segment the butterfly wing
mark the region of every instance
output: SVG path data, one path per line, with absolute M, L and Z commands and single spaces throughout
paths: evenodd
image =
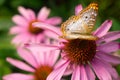
M 71 17 L 65 22 L 61 25 L 61 29 L 63 33 L 63 36 L 68 37 L 66 36 L 71 36 L 72 35 L 73 36 L 74 35 L 75 37 L 76 33 L 78 37 L 79 35 L 77 34 L 84 35 L 91 34 L 92 31 L 94 27 L 96 20 L 97 13 L 98 9 L 98 5 L 95 3 L 91 3 L 90 5 L 81 11 L 80 12 L 78 15 L 75 15 Z

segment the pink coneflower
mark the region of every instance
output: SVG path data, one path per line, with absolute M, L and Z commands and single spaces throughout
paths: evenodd
M 75 20 L 79 18 L 77 16 L 77 18 L 73 16 L 72 19 L 70 17 L 69 20 L 63 24 L 63 26 L 70 25 L 66 27 L 63 27 L 62 31 L 65 30 L 66 30 L 64 33 L 63 31 L 63 35 L 57 35 L 61 38 L 62 36 L 62 39 L 60 39 L 60 45 L 56 45 L 56 48 L 54 44 L 54 47 L 55 49 L 59 47 L 59 50 L 61 50 L 61 59 L 57 66 L 57 67 L 47 78 L 47 80 L 60 80 L 64 73 L 68 70 L 73 70 L 71 71 L 72 77 L 71 75 L 71 80 L 95 80 L 97 75 L 97 78 L 100 80 L 119 80 L 118 75 L 116 71 L 113 66 L 120 64 L 120 57 L 115 56 L 109 53 L 115 52 L 120 49 L 119 42 L 115 41 L 119 38 L 120 38 L 120 31 L 114 31 L 108 32 L 111 27 L 112 23 L 112 21 L 111 20 L 107 20 L 95 31 L 90 34 L 89 33 L 87 30 L 88 34 L 85 34 L 85 32 L 81 33 L 77 33 L 76 28 L 75 30 L 76 24 L 80 25 L 79 26 L 83 23 L 79 24 L 79 23 L 72 22 L 73 21 L 75 18 Z M 39 27 L 40 26 L 46 26 L 46 24 L 36 23 L 34 25 Z M 91 10 L 96 9 L 97 5 L 97 4 L 94 3 L 87 7 L 93 8 L 90 6 L 96 6 Z M 78 7 L 77 5 L 77 10 L 81 10 L 82 8 L 80 4 Z M 77 30 L 81 29 L 86 30 L 86 28 L 78 28 L 77 26 Z M 71 30 L 74 29 L 73 33 L 70 33 L 70 29 Z M 83 19 L 89 18 L 89 16 L 82 18 Z M 76 15 L 77 15 L 79 11 L 76 11 Z M 84 14 L 83 10 L 82 13 L 79 15 Z M 91 13 L 95 15 L 97 14 L 93 13 Z M 91 27 L 92 24 L 89 23 Z M 90 19 L 90 20 L 94 20 L 95 19 Z M 86 14 L 89 15 L 89 14 L 90 13 Z M 71 22 L 73 23 L 70 23 L 70 20 Z M 69 32 L 66 32 L 67 30 Z M 88 9 L 89 11 L 89 8 L 87 8 Z M 85 9 L 84 11 L 86 11 Z M 92 17 L 94 18 L 94 16 Z M 47 45 L 46 47 L 48 47 Z M 65 33 L 67 34 L 64 34 Z M 50 45 L 49 46 L 50 48 Z
M 12 41 L 12 43 L 17 44 L 29 42 L 39 42 L 43 41 L 45 37 L 55 38 L 56 34 L 53 34 L 53 32 L 49 31 L 49 28 L 56 30 L 56 32 L 60 30 L 59 29 L 58 27 L 48 27 L 50 26 L 44 27 L 42 26 L 39 28 L 36 27 L 36 28 L 32 26 L 32 23 L 37 22 L 39 22 L 47 24 L 56 26 L 57 25 L 61 23 L 61 18 L 59 17 L 54 17 L 48 18 L 50 11 L 49 9 L 45 7 L 41 8 L 41 9 L 38 14 L 36 18 L 36 16 L 33 10 L 29 9 L 26 9 L 22 7 L 19 7 L 18 10 L 19 11 L 21 15 L 17 15 L 13 16 L 12 21 L 13 19 L 13 21 L 16 25 L 11 28 L 10 31 L 11 34 L 16 34 L 15 38 Z
M 22 70 L 29 72 L 29 74 L 19 73 L 12 73 L 7 75 L 3 77 L 3 80 L 46 80 L 47 76 L 54 70 L 55 66 L 55 64 L 59 56 L 59 51 L 51 51 L 49 50 L 51 49 L 37 46 L 30 46 L 27 48 L 18 48 L 18 52 L 21 57 L 23 58 L 24 62 L 22 61 L 10 58 L 7 58 L 7 61 L 16 67 Z

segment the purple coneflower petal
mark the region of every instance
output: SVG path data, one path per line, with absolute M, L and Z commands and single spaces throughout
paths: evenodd
M 63 20 L 59 17 L 53 17 L 48 19 L 45 21 L 45 22 L 52 25 L 57 25 L 61 23 L 62 21 Z
M 94 35 L 100 38 L 107 34 L 107 33 L 111 27 L 112 25 L 112 21 L 110 20 L 106 20 L 97 30 L 93 33 Z
M 33 75 L 24 74 L 18 73 L 13 73 L 8 75 L 7 75 L 3 77 L 3 80 L 33 80 L 34 79 Z
M 100 80 L 112 80 L 112 78 L 110 74 L 106 68 L 98 59 L 94 58 L 93 62 L 92 63 L 93 70 L 94 70 L 97 76 Z
M 110 43 L 105 43 L 100 45 L 100 46 L 97 47 L 97 50 L 100 51 L 107 53 L 117 52 L 115 51 L 119 50 L 119 43 L 117 42 L 108 42 Z
M 18 6 L 18 10 L 20 14 L 24 17 L 25 17 L 26 20 L 30 20 L 31 18 L 27 10 L 28 9 L 23 8 L 25 7 L 20 6 L 19 8 Z
M 61 78 L 64 73 L 66 69 L 69 64 L 69 61 L 62 61 L 61 63 L 63 64 L 60 64 L 58 68 L 57 68 L 52 72 L 51 72 L 47 78 L 47 80 L 61 80 Z
M 79 13 L 82 9 L 82 5 L 77 5 L 75 8 L 75 15 L 78 15 Z
M 38 18 L 37 19 L 41 21 L 42 19 L 42 21 L 46 20 L 49 15 L 50 11 L 48 8 L 45 7 L 41 8 L 41 9 L 38 14 Z
M 112 32 L 108 32 L 107 34 L 97 41 L 98 44 L 102 42 L 110 42 L 116 40 L 120 38 L 120 31 L 114 31 Z
M 19 55 L 21 55 L 19 56 L 23 58 L 23 59 L 34 67 L 36 67 L 34 68 L 38 67 L 38 65 L 35 58 L 32 54 L 33 53 L 29 53 L 31 52 L 27 50 L 20 47 L 17 49 Z
M 84 65 L 79 66 L 80 68 L 80 80 L 89 80 L 87 76 L 87 73 L 85 69 Z M 75 78 L 75 80 L 76 80 L 76 79 Z
M 88 80 L 95 80 L 95 78 L 96 78 L 94 73 L 89 65 L 86 65 L 85 69 L 86 67 L 86 69 Z
M 18 60 L 13 59 L 11 58 L 7 58 L 7 61 L 18 68 L 26 71 L 33 72 L 34 72 L 34 69 L 26 64 Z
M 120 64 L 120 57 L 116 56 L 114 56 L 111 54 L 106 53 L 102 52 L 98 52 L 97 51 L 96 56 L 101 58 L 103 60 L 107 62 L 109 62 L 115 65 L 116 65 Z
M 112 78 L 112 80 L 118 80 L 118 74 L 116 70 L 115 70 L 113 66 L 112 68 L 112 65 L 107 62 L 103 61 L 105 60 L 98 59 L 101 63 L 102 65 L 100 66 L 104 66 L 109 73 L 111 74 Z
M 25 19 L 25 18 L 19 15 L 14 15 L 16 16 L 13 16 L 12 20 L 18 25 L 24 27 L 26 27 L 28 25 L 28 21 L 26 20 Z
M 81 80 L 81 75 L 80 77 L 81 73 L 80 70 L 80 66 L 77 66 L 73 72 L 72 75 L 71 80 Z

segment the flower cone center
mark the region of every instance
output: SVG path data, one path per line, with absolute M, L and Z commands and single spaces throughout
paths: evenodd
M 53 68 L 49 66 L 45 65 L 47 66 L 42 66 L 36 70 L 34 74 L 35 78 L 34 80 L 46 80 L 47 76 L 52 72 Z
M 29 25 L 29 32 L 36 35 L 43 32 L 44 30 L 40 28 L 36 27 L 33 26 L 34 21 L 35 22 L 39 22 L 36 20 L 34 20 L 30 22 Z
M 87 64 L 89 60 L 90 61 L 94 58 L 96 51 L 96 42 L 93 40 L 87 40 L 76 39 L 72 40 L 69 40 L 68 43 L 65 43 L 65 46 L 63 50 L 66 54 L 66 55 L 68 58 L 72 63 L 81 64 Z

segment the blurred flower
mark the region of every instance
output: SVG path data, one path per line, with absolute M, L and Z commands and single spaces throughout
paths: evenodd
M 54 25 L 57 25 L 61 23 L 61 18 L 59 17 L 54 17 L 48 18 L 50 11 L 49 9 L 45 7 L 41 8 L 41 9 L 38 14 L 36 18 L 34 11 L 30 9 L 26 9 L 22 7 L 19 7 L 18 10 L 19 11 L 21 15 L 17 15 L 13 16 L 12 21 L 13 19 L 13 21 L 16 25 L 11 28 L 10 30 L 10 34 L 14 34 L 16 35 L 14 39 L 13 38 L 12 43 L 17 44 L 29 42 L 36 42 L 38 43 L 44 41 L 44 38 L 46 38 L 46 36 L 52 38 L 56 38 L 56 34 L 58 33 L 54 34 L 53 32 L 49 31 L 49 27 L 51 29 L 57 30 L 55 31 L 59 31 L 59 28 Z M 32 23 L 34 23 L 35 22 L 39 22 L 51 25 L 53 25 L 56 27 L 52 27 L 46 26 L 48 27 L 42 26 L 40 28 L 34 27 L 33 28 Z
M 26 48 L 18 48 L 18 52 L 21 57 L 22 57 L 25 62 L 20 61 L 15 59 L 9 58 L 7 58 L 7 61 L 16 67 L 20 69 L 31 73 L 28 74 L 20 73 L 12 73 L 4 76 L 3 79 L 4 80 L 46 80 L 47 76 L 55 69 L 55 64 L 59 56 L 59 51 L 51 51 L 49 50 L 51 49 L 42 47 L 36 46 L 30 46 Z M 25 63 L 26 61 L 27 63 L 27 64 Z
M 47 80 L 60 80 L 63 75 L 67 70 L 65 69 L 71 70 L 72 75 L 71 80 L 95 80 L 96 76 L 101 80 L 119 80 L 118 77 L 118 75 L 116 71 L 113 67 L 114 66 L 120 64 L 120 57 L 115 56 L 109 53 L 116 52 L 118 49 L 119 51 L 119 43 L 116 41 L 119 37 L 120 39 L 120 31 L 116 31 L 108 32 L 112 25 L 112 21 L 111 20 L 107 20 L 96 30 L 91 34 L 99 38 L 97 40 L 93 40 L 77 39 L 65 40 L 67 39 L 60 39 L 60 45 L 56 45 L 56 47 L 54 47 L 54 50 L 59 47 L 59 50 L 61 50 L 61 57 L 62 57 L 57 66 L 55 70 L 52 72 L 50 74 L 47 78 Z M 42 24 L 38 22 L 38 23 L 33 24 L 38 27 L 42 25 L 46 26 L 46 24 Z M 83 8 L 79 5 L 76 10 L 80 10 Z M 76 13 L 77 15 L 79 11 L 76 11 Z M 60 35 L 59 35 L 57 36 L 62 36 Z M 51 45 L 46 46 L 47 47 Z M 41 44 L 40 46 L 42 46 Z

